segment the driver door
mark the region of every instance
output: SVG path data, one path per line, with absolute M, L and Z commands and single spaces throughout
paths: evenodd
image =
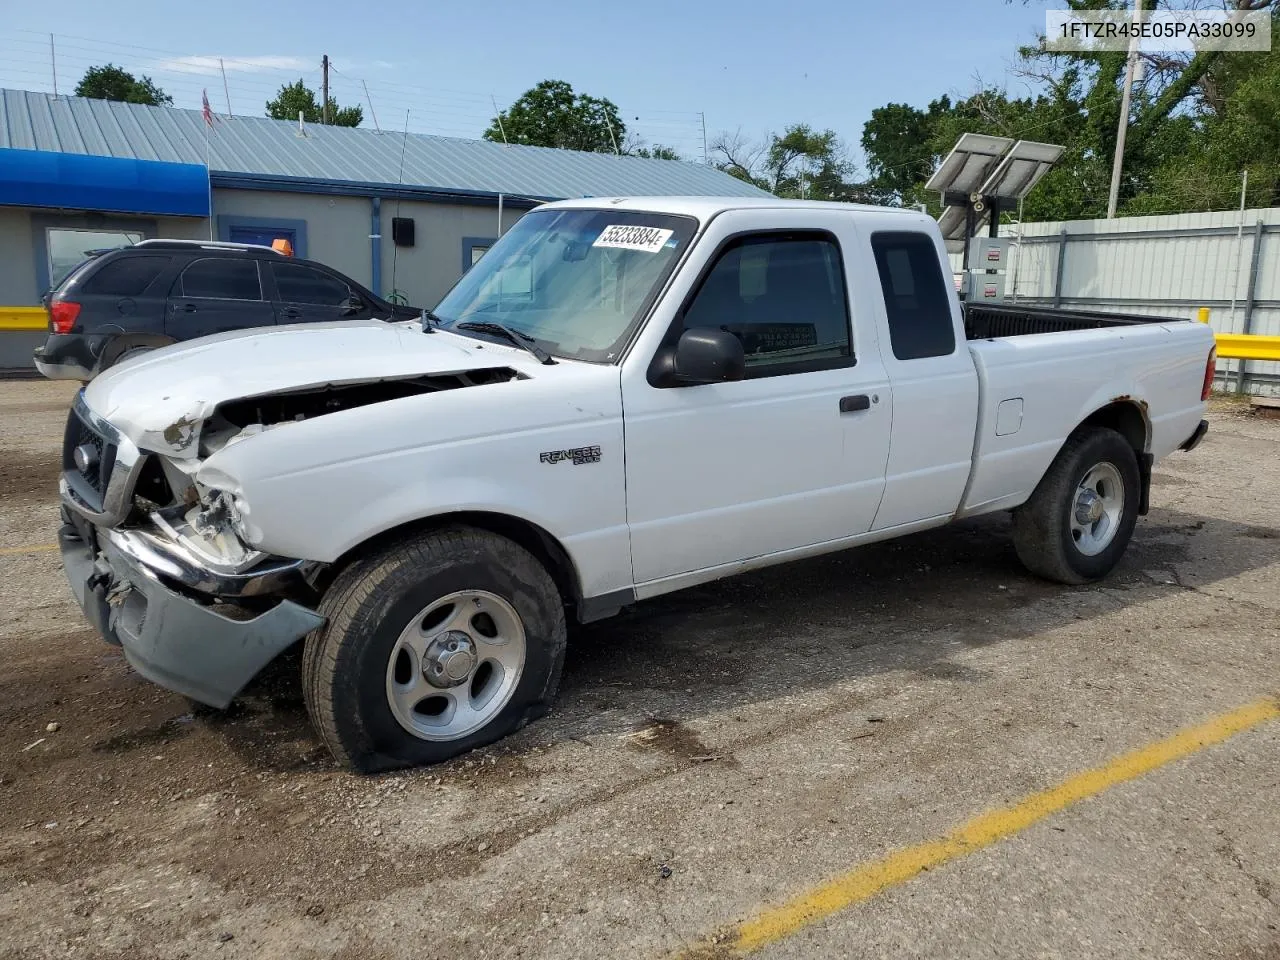
M 849 218 L 833 210 L 725 212 L 713 221 L 681 274 L 697 280 L 672 289 L 630 354 L 623 373 L 628 518 L 635 581 L 644 597 L 683 585 L 704 571 L 866 533 L 870 528 L 884 490 L 889 445 L 891 393 L 876 344 L 855 342 L 848 289 L 855 274 L 847 260 L 857 241 Z M 685 329 L 719 326 L 741 339 L 747 356 L 747 376 L 741 381 L 677 387 L 655 387 L 647 370 L 656 350 L 674 343 Z

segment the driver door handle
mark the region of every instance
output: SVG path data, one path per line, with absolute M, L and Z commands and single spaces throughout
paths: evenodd
M 839 409 L 841 414 L 869 410 L 871 403 L 869 395 L 852 395 L 843 397 L 839 400 Z

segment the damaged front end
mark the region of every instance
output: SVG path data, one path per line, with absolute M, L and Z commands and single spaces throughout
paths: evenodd
M 322 566 L 301 560 L 273 557 L 247 547 L 236 534 L 219 494 L 208 494 L 204 503 L 190 473 L 173 466 L 177 461 L 147 453 L 92 412 L 79 395 L 73 407 L 67 428 L 60 488 L 63 504 L 59 545 L 68 582 L 87 619 L 107 641 L 121 646 L 128 662 L 146 678 L 211 706 L 224 707 L 275 655 L 325 623 L 315 610 L 314 578 Z
M 230 399 L 219 403 L 195 402 L 179 417 L 159 428 L 139 431 L 138 444 L 145 449 L 162 451 L 171 458 L 185 460 L 208 457 L 230 442 L 244 439 L 280 425 L 307 420 L 360 407 L 426 394 L 524 379 L 525 375 L 511 368 L 498 366 L 459 372 L 343 383 L 329 383 Z
M 326 621 L 317 611 L 327 564 L 271 554 L 238 482 L 209 461 L 225 448 L 300 422 L 358 407 L 426 393 L 508 381 L 522 376 L 510 368 L 492 367 L 470 372 L 315 386 L 222 401 L 208 407 L 194 403 L 167 424 L 142 426 L 136 413 L 127 433 L 90 409 L 83 391 L 76 398 L 66 427 L 60 484 L 64 521 L 59 537 L 65 572 L 87 619 L 105 639 L 122 647 L 129 662 L 148 679 L 205 703 L 223 708 L 268 661 Z

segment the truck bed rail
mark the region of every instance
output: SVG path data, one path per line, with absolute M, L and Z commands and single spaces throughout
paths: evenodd
M 1160 317 L 1021 306 L 965 303 L 963 308 L 966 339 L 973 340 L 1144 324 L 1177 322 L 1179 318 Z

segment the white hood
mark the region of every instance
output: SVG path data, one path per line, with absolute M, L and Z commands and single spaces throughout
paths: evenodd
M 446 333 L 424 334 L 417 322 L 395 323 L 372 320 L 296 325 L 220 334 L 157 350 L 112 368 L 92 381 L 84 394 L 90 408 L 144 449 L 162 451 L 173 457 L 195 457 L 199 425 L 222 403 L 234 399 L 327 385 L 510 367 L 529 375 L 549 369 L 520 349 Z

